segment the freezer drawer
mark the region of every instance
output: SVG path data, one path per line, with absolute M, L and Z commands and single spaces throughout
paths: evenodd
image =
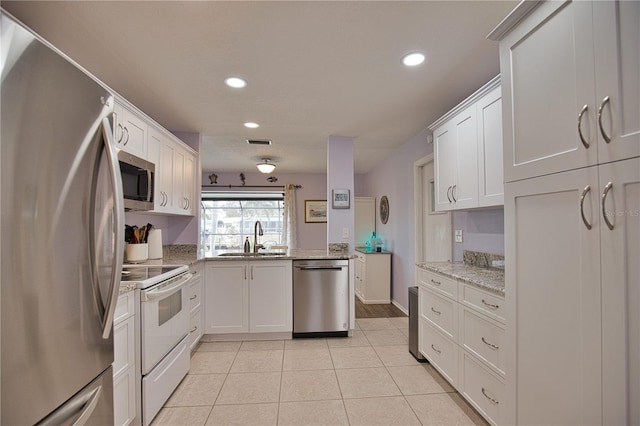
M 306 260 L 293 262 L 293 337 L 347 336 L 349 328 L 349 271 L 348 260 Z

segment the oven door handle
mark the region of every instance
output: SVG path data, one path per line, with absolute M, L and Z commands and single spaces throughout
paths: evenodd
M 193 273 L 187 273 L 179 280 L 175 284 L 168 287 L 155 290 L 154 289 L 143 291 L 141 293 L 141 301 L 148 301 L 164 297 L 173 293 L 177 291 L 193 277 Z

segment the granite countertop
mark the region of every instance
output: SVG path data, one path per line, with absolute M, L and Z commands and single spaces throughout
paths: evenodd
M 460 280 L 504 297 L 505 293 L 504 274 L 504 269 L 476 266 L 461 262 L 426 262 L 415 264 L 419 268 L 438 273 L 455 279 Z
M 356 247 L 355 251 L 365 254 L 391 254 L 391 252 L 389 251 L 383 250 L 380 252 L 377 251 L 372 249 L 368 249 L 364 247 Z
M 246 255 L 228 256 L 220 256 L 225 253 L 240 253 L 236 251 L 229 251 L 223 250 L 214 252 L 211 256 L 207 256 L 204 260 L 209 261 L 235 261 L 258 260 L 262 261 L 271 260 L 297 260 L 320 259 L 352 259 L 354 256 L 348 253 L 330 251 L 327 249 L 294 249 L 290 250 L 284 251 L 265 252 L 261 255 L 256 255 L 250 252 Z

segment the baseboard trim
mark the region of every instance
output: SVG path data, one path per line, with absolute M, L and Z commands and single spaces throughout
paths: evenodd
M 408 316 L 409 314 L 408 310 L 406 309 L 402 306 L 396 301 L 392 299 L 391 302 L 391 303 L 404 313 L 404 314 Z

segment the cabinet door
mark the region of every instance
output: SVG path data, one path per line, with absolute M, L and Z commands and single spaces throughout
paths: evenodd
M 505 185 L 505 261 L 509 267 L 505 269 L 506 298 L 507 304 L 506 362 L 508 424 L 589 424 L 601 421 L 601 307 L 599 230 L 601 225 L 598 214 L 598 171 L 596 166 L 512 183 Z M 584 222 L 581 216 L 580 201 L 583 190 L 588 184 L 591 190 L 585 194 L 583 206 Z M 590 231 L 584 223 L 591 225 Z
M 247 276 L 248 272 L 247 262 L 217 262 L 213 265 L 207 265 L 205 276 L 205 333 L 237 333 L 249 331 L 249 293 Z
M 434 170 L 435 192 L 435 211 L 444 211 L 451 210 L 453 206 L 453 201 L 451 197 L 451 191 L 454 184 L 456 163 L 456 136 L 451 122 L 447 122 L 440 127 L 434 130 Z
M 600 194 L 610 181 L 612 185 L 605 199 L 604 209 L 613 229 L 604 224 L 600 228 L 601 233 L 602 291 L 603 326 L 603 424 L 640 424 L 640 370 L 640 191 L 640 158 L 600 166 Z
M 376 229 L 376 201 L 375 197 L 355 197 L 355 208 L 354 215 L 355 229 L 354 242 L 356 247 L 364 247 Z
M 598 127 L 599 132 L 598 157 L 601 163 L 640 156 L 640 1 L 596 1 L 594 5 L 594 37 L 596 69 L 596 89 L 598 106 L 602 106 L 605 98 L 609 97 L 609 102 L 602 107 L 602 127 Z M 610 139 L 610 143 L 606 143 L 604 134 Z
M 114 107 L 115 119 L 114 131 L 115 133 L 115 142 L 117 147 L 125 151 L 144 159 L 147 159 L 147 123 L 139 116 L 116 102 Z
M 451 190 L 451 198 L 454 200 L 454 209 L 465 209 L 477 207 L 478 199 L 478 167 L 477 163 L 478 133 L 476 105 L 474 104 L 463 111 L 453 119 L 456 140 L 455 165 L 455 176 L 454 185 Z
M 478 127 L 478 207 L 504 205 L 503 157 L 502 108 L 501 88 L 497 87 L 477 102 Z
M 504 104 L 504 174 L 506 182 L 592 165 L 597 163 L 596 133 L 595 88 L 593 58 L 592 3 L 584 1 L 543 3 L 528 16 L 500 42 L 500 51 L 503 97 L 511 101 Z M 581 127 L 586 143 L 591 146 L 588 150 L 580 140 L 577 117 L 586 104 L 587 110 L 583 115 Z
M 269 261 L 250 262 L 249 293 L 250 297 L 249 304 L 250 308 L 249 317 L 250 323 L 249 332 L 292 332 L 292 266 L 290 261 Z
M 183 175 L 183 195 L 185 199 L 185 214 L 190 215 L 194 215 L 197 204 L 194 193 L 195 193 L 195 157 L 190 153 L 185 151 Z
M 161 142 L 160 155 L 160 161 L 156 175 L 157 176 L 156 180 L 160 195 L 157 199 L 161 206 L 161 211 L 166 212 L 172 212 L 176 209 L 174 204 L 173 187 L 174 160 L 176 147 L 173 142 L 165 138 L 163 138 Z
M 172 187 L 173 193 L 173 207 L 175 212 L 179 214 L 184 214 L 187 206 L 187 203 L 184 196 L 184 174 L 186 158 L 185 151 L 176 145 L 174 149 L 174 156 L 173 183 Z

